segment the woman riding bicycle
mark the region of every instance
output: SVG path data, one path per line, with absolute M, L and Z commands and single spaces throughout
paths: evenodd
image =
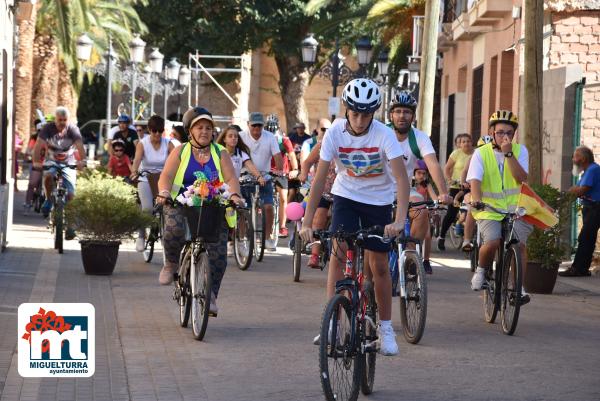
M 185 232 L 186 224 L 182 209 L 166 203 L 167 199 L 173 199 L 183 192 L 196 181 L 195 172 L 202 172 L 208 176 L 217 176 L 228 185 L 230 200 L 241 206 L 244 202 L 240 194 L 239 183 L 228 151 L 220 145 L 212 143 L 212 137 L 214 126 L 212 114 L 207 110 L 201 107 L 196 107 L 187 111 L 183 117 L 184 128 L 188 134 L 190 141 L 176 148 L 168 157 L 158 183 L 159 193 L 157 197 L 157 203 L 164 205 L 163 213 L 165 218 L 163 245 L 165 254 L 165 263 L 159 275 L 159 283 L 166 286 L 173 281 L 173 275 L 177 269 L 180 252 L 186 242 Z M 211 315 L 217 313 L 216 301 L 221 283 L 227 264 L 227 247 L 228 231 L 227 226 L 223 223 L 219 237 L 219 241 L 213 244 L 207 244 L 207 248 L 212 275 L 213 284 L 210 308 Z
M 331 191 L 334 196 L 331 230 L 351 232 L 377 225 L 384 226 L 384 234 L 391 237 L 399 234 L 404 229 L 404 221 L 407 211 L 409 184 L 402 157 L 402 150 L 393 131 L 373 117 L 382 102 L 378 86 L 369 79 L 358 78 L 351 81 L 344 88 L 342 97 L 346 110 L 346 118 L 336 120 L 323 140 L 318 167 L 301 232 L 302 239 L 307 242 L 313 241 L 313 222 L 315 211 L 321 198 L 330 164 L 335 161 L 338 172 Z M 399 352 L 391 322 L 392 302 L 391 279 L 388 266 L 388 255 L 390 245 L 375 239 L 368 239 L 365 243 L 365 257 L 369 262 L 375 286 L 375 293 L 381 322 L 379 328 L 380 352 L 385 355 L 394 355 Z M 335 294 L 335 283 L 343 278 L 342 269 L 346 254 L 347 244 L 334 242 L 328 277 L 327 290 L 328 300 Z M 395 223 L 391 221 L 395 188 L 398 208 Z M 393 184 L 392 176 L 396 179 L 396 189 Z
M 149 135 L 145 135 L 143 139 L 137 143 L 131 176 L 132 180 L 138 179 L 138 192 L 142 210 L 148 213 L 152 213 L 154 195 L 152 189 L 158 179 L 158 176 L 163 169 L 169 153 L 174 149 L 174 145 L 170 143 L 170 139 L 162 136 L 164 129 L 165 120 L 161 116 L 153 115 L 148 121 L 148 129 Z M 140 252 L 144 251 L 145 239 L 145 229 L 140 229 L 138 233 L 138 237 L 136 241 L 136 250 Z M 150 182 L 148 175 L 142 175 L 138 177 L 138 168 L 150 174 Z

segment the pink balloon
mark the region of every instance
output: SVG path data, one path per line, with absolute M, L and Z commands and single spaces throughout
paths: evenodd
M 299 220 L 303 217 L 304 213 L 304 209 L 300 203 L 296 202 L 289 202 L 286 208 L 286 215 L 289 220 L 295 221 Z

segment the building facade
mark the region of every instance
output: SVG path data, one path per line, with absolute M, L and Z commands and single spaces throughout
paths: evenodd
M 518 113 L 522 121 L 527 118 L 523 114 L 524 30 L 527 21 L 522 0 L 447 0 L 444 4 L 443 20 L 438 40 L 439 50 L 443 59 L 441 99 L 440 158 L 444 161 L 452 148 L 453 137 L 464 132 L 471 134 L 475 140 L 487 132 L 489 116 L 497 109 L 509 109 Z M 583 144 L 593 147 L 595 154 L 600 155 L 600 97 L 597 93 L 600 80 L 600 8 L 597 1 L 563 1 L 545 1 L 543 40 L 543 167 L 544 181 L 563 189 L 571 184 L 571 155 L 574 147 Z

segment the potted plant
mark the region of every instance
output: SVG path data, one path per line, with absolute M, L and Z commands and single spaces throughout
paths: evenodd
M 532 185 L 532 189 L 554 210 L 558 217 L 559 221 L 555 226 L 544 230 L 534 227 L 532 232 L 527 241 L 527 254 L 528 262 L 524 270 L 524 286 L 528 292 L 547 294 L 552 293 L 557 277 L 558 269 L 561 262 L 568 250 L 568 245 L 564 243 L 562 237 L 568 228 L 568 223 L 570 207 L 573 197 L 562 193 L 556 188 L 547 183 L 543 185 Z
M 120 178 L 115 178 L 103 172 L 90 170 L 81 175 L 77 182 L 76 196 L 66 205 L 65 212 L 66 221 L 69 226 L 75 229 L 80 240 L 84 269 L 86 274 L 105 275 L 111 275 L 115 267 L 119 248 L 122 240 L 129 238 L 140 228 L 149 225 L 152 221 L 152 216 L 142 212 L 136 201 L 136 191 L 134 187 L 126 183 Z

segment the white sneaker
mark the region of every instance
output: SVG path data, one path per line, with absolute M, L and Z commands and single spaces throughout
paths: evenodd
M 216 303 L 216 297 L 214 293 L 212 292 L 211 291 L 211 296 L 209 308 L 209 315 L 215 317 L 217 317 L 218 313 L 218 307 Z
M 140 237 L 139 236 L 136 240 L 136 251 L 139 252 L 143 252 L 145 248 L 145 242 L 144 238 Z
M 482 289 L 485 282 L 486 281 L 485 276 L 485 269 L 478 266 L 472 278 L 471 283 L 471 289 L 474 291 L 478 291 Z
M 379 352 L 385 356 L 390 356 L 397 355 L 399 352 L 398 346 L 396 342 L 395 336 L 396 336 L 392 326 L 390 325 L 380 326 L 378 336 L 379 336 L 380 346 Z
M 276 241 L 273 239 L 266 239 L 265 242 L 265 246 L 266 250 L 272 251 L 276 251 L 277 250 L 276 245 Z

